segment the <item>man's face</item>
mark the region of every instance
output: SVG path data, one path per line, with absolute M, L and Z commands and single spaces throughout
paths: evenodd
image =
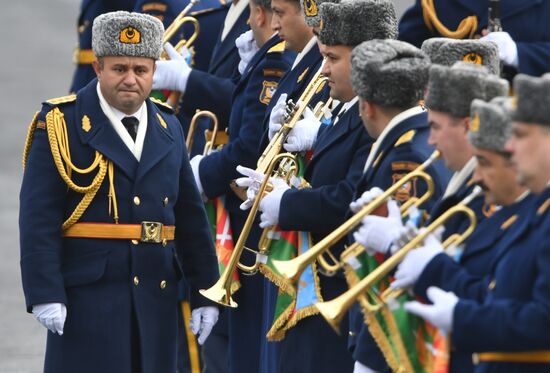
M 322 73 L 329 79 L 328 83 L 330 88 L 330 94 L 332 98 L 345 102 L 349 101 L 354 97 L 354 93 L 352 87 L 350 79 L 350 74 L 351 66 L 350 62 L 352 47 L 342 45 L 328 46 L 323 44 L 319 44 L 321 53 L 325 58 L 325 63 L 323 67 Z
M 143 57 L 107 56 L 102 58 L 102 64 L 95 60 L 93 65 L 99 81 L 102 93 L 108 103 L 117 109 L 127 114 L 133 114 L 138 110 L 151 91 L 155 64 L 153 59 Z
M 485 199 L 488 204 L 509 205 L 513 203 L 517 196 L 517 173 L 509 157 L 504 154 L 490 150 L 474 147 L 474 154 L 477 159 L 477 164 L 472 180 L 482 187 L 485 193 Z
M 512 126 L 512 136 L 506 145 L 506 150 L 512 153 L 512 161 L 517 170 L 519 183 L 527 187 L 535 193 L 540 193 L 545 189 L 547 184 L 550 179 L 550 157 L 548 153 L 550 146 L 550 129 L 534 124 L 518 122 L 514 122 Z
M 272 0 L 271 4 L 273 13 L 271 24 L 273 30 L 279 33 L 279 37 L 286 41 L 286 47 L 291 50 L 298 53 L 301 52 L 313 35 L 312 29 L 307 26 L 299 3 L 289 0 Z
M 440 151 L 442 159 L 446 162 L 446 166 L 453 171 L 460 171 L 470 157 L 465 151 L 470 148 L 467 135 L 469 126 L 466 120 L 460 118 L 456 118 L 447 113 L 434 111 L 429 111 L 428 115 L 428 119 L 430 130 L 429 144 L 433 145 Z

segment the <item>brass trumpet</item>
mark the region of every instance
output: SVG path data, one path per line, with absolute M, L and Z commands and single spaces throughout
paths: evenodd
M 339 325 L 346 312 L 356 300 L 361 299 L 361 304 L 367 312 L 377 312 L 384 306 L 389 298 L 400 294 L 401 290 L 396 293 L 392 294 L 393 290 L 383 293 L 382 296 L 376 296 L 371 288 L 388 276 L 410 251 L 421 245 L 425 238 L 446 222 L 453 216 L 457 214 L 462 213 L 466 215 L 470 222 L 468 227 L 462 234 L 449 237 L 443 244 L 445 248 L 451 244 L 459 244 L 463 242 L 472 234 L 476 227 L 477 223 L 475 213 L 467 205 L 482 192 L 481 188 L 476 187 L 473 192 L 456 205 L 446 211 L 434 221 L 421 233 L 411 240 L 394 254 L 346 292 L 331 301 L 317 303 L 315 306 L 335 331 L 339 334 Z M 373 303 L 368 300 L 372 299 Z
M 199 118 L 204 117 L 210 118 L 213 123 L 213 130 L 205 130 L 206 143 L 203 149 L 203 155 L 208 155 L 213 150 L 219 149 L 229 141 L 229 138 L 226 132 L 218 132 L 218 121 L 217 117 L 213 112 L 205 110 L 197 110 L 191 120 L 186 142 L 188 152 L 190 155 L 194 141 L 194 135 Z
M 269 178 L 278 163 L 285 158 L 290 158 L 294 159 L 293 155 L 289 153 L 283 153 L 277 155 L 270 163 L 253 204 L 244 225 L 241 233 L 236 243 L 229 261 L 218 281 L 213 286 L 208 289 L 201 289 L 200 293 L 207 298 L 222 305 L 234 308 L 238 306 L 231 296 L 231 290 L 232 276 L 235 270 L 239 265 L 239 261 L 242 253 L 245 248 L 245 242 L 248 237 L 257 213 L 261 199 L 265 192 L 269 182 Z
M 351 217 L 339 227 L 316 244 L 303 254 L 289 261 L 273 261 L 273 265 L 280 274 L 288 279 L 294 284 L 298 281 L 303 271 L 312 263 L 316 260 L 332 246 L 345 236 L 358 225 L 359 225 L 364 217 L 372 213 L 405 184 L 415 178 L 420 177 L 427 181 L 428 187 L 426 194 L 420 198 L 426 201 L 433 193 L 434 186 L 430 176 L 425 170 L 434 162 L 439 158 L 439 153 L 436 149 L 425 162 L 412 171 L 407 174 L 389 188 L 381 195 L 376 198 Z M 325 263 L 322 258 L 319 262 L 326 266 L 324 270 L 338 270 L 341 265 L 337 259 L 333 257 L 333 264 Z M 415 201 L 406 204 L 407 209 Z
M 290 132 L 299 120 L 313 98 L 324 86 L 329 79 L 321 74 L 324 63 L 324 60 L 321 66 L 312 79 L 296 103 L 291 101 L 290 99 L 287 105 L 287 112 L 284 123 L 280 130 L 275 134 L 258 160 L 256 171 L 265 174 L 272 160 L 277 155 L 281 153 L 284 144 Z

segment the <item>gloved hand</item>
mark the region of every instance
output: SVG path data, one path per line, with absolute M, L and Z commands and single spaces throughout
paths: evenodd
M 377 373 L 377 371 L 373 370 L 370 368 L 364 365 L 358 361 L 355 361 L 353 373 Z
M 501 31 L 499 32 L 491 32 L 481 38 L 481 40 L 491 41 L 495 42 L 498 46 L 499 52 L 499 57 L 502 62 L 507 65 L 513 66 L 517 68 L 519 63 L 518 58 L 518 54 L 517 45 L 508 32 Z
M 376 187 L 373 187 L 367 191 L 362 194 L 358 199 L 350 203 L 349 207 L 353 213 L 357 213 L 360 209 L 382 194 L 383 194 L 383 192 L 380 188 Z
M 195 155 L 190 161 L 190 163 L 194 178 L 197 186 L 200 193 L 204 200 L 204 191 L 200 178 L 199 170 L 199 166 L 201 161 L 204 156 L 202 155 Z
M 191 315 L 190 327 L 193 334 L 198 337 L 198 343 L 202 346 L 209 335 L 213 327 L 216 323 L 219 315 L 219 311 L 217 307 L 209 306 L 204 306 L 192 310 Z
M 182 52 L 185 56 L 177 52 L 173 46 L 169 43 L 165 43 L 164 48 L 170 59 L 168 60 L 160 60 L 156 61 L 156 69 L 153 78 L 153 89 L 166 89 L 179 91 L 183 93 L 185 92 L 189 76 L 192 70 L 187 61 L 186 57 L 189 53 L 186 47 Z
M 353 235 L 355 241 L 364 246 L 368 253 L 372 255 L 376 253 L 386 254 L 394 242 L 399 239 L 406 229 L 402 222 L 400 208 L 394 200 L 388 200 L 388 217 L 382 217 L 368 214 L 362 221 L 362 225 Z
M 60 303 L 47 303 L 43 304 L 33 305 L 32 312 L 40 323 L 52 332 L 63 336 L 63 331 L 67 313 L 65 304 Z
M 423 304 L 417 301 L 406 302 L 404 306 L 407 311 L 421 317 L 447 333 L 452 331 L 453 317 L 454 309 L 459 299 L 454 293 L 445 291 L 437 287 L 429 287 L 427 290 L 427 295 L 429 299 L 433 304 L 431 305 Z
M 416 249 L 414 249 L 407 254 L 404 259 L 399 265 L 395 275 L 395 279 L 392 283 L 391 286 L 395 288 L 408 287 L 414 285 L 425 268 L 428 263 L 439 253 L 443 252 L 443 247 L 440 241 L 435 236 L 430 234 L 425 238 L 424 245 Z M 419 233 L 423 232 L 421 229 Z
M 284 192 L 290 188 L 284 180 L 275 176 L 274 178 L 270 178 L 273 188 L 269 194 L 262 198 L 259 208 L 262 212 L 260 218 L 261 222 L 259 224 L 261 228 L 266 228 L 272 226 L 277 225 L 279 221 L 280 204 Z
M 247 187 L 247 200 L 243 202 L 240 206 L 240 210 L 248 210 L 252 205 L 257 195 L 262 182 L 264 178 L 264 174 L 257 172 L 253 169 L 245 167 L 239 165 L 236 169 L 240 173 L 246 177 L 239 178 L 235 180 L 236 184 L 240 187 Z
M 287 138 L 287 142 L 283 145 L 285 149 L 290 152 L 297 152 L 306 151 L 312 149 L 315 143 L 321 123 L 315 116 L 311 109 L 308 107 L 304 110 L 303 119 L 298 121 L 290 132 Z
M 270 141 L 275 134 L 279 131 L 282 126 L 284 121 L 284 117 L 286 110 L 287 93 L 282 93 L 279 97 L 271 112 L 269 122 L 268 137 Z
M 258 45 L 254 39 L 252 30 L 248 30 L 240 35 L 235 41 L 235 44 L 238 49 L 238 52 L 240 57 L 240 61 L 238 66 L 238 70 L 241 75 L 243 74 L 246 68 L 253 57 L 259 49 Z

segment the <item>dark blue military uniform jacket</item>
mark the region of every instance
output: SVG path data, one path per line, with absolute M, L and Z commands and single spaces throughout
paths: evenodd
M 182 276 L 182 270 L 191 286 L 191 308 L 211 304 L 197 292 L 212 285 L 218 277 L 217 262 L 203 204 L 197 189 L 188 160 L 181 127 L 170 109 L 147 100 L 148 123 L 141 159 L 139 163 L 125 145 L 100 107 L 95 79 L 72 99 L 44 104 L 29 152 L 20 195 L 21 270 L 27 309 L 37 304 L 55 302 L 67 304 L 67 316 L 63 337 L 48 333 L 45 372 L 131 372 L 132 360 L 137 357 L 132 351 L 131 342 L 139 343 L 142 372 L 174 372 L 176 363 L 177 299 L 177 282 Z M 176 226 L 176 240 L 161 244 L 124 240 L 80 238 L 62 238 L 61 224 L 73 211 L 84 195 L 68 189 L 55 167 L 45 127 L 45 115 L 58 106 L 65 118 L 72 163 L 81 168 L 91 165 L 97 151 L 114 163 L 114 183 L 120 224 L 139 224 L 143 221 L 154 221 Z M 79 222 L 113 223 L 113 217 L 109 215 L 109 181 L 107 176 Z M 83 175 L 73 172 L 72 178 L 77 185 L 85 186 L 90 184 L 96 172 Z
M 221 41 L 221 34 L 224 28 L 221 28 L 214 47 L 207 72 L 194 69 L 191 73 L 189 77 L 185 93 L 182 98 L 182 113 L 188 117 L 192 117 L 197 109 L 213 111 L 217 116 L 222 127 L 226 126 L 228 122 L 231 110 L 231 103 L 234 89 L 240 77 L 238 70 L 238 65 L 240 61 L 238 50 L 235 45 L 235 40 L 243 33 L 249 30 L 248 20 L 249 16 L 249 8 L 246 7 L 223 41 Z
M 468 352 L 481 352 L 496 351 L 500 352 L 517 351 L 550 350 L 550 272 L 550 244 L 548 240 L 550 232 L 550 216 L 548 208 L 550 204 L 550 189 L 547 188 L 534 202 L 529 208 L 530 213 L 528 217 L 517 221 L 513 230 L 500 241 L 494 261 L 490 269 L 489 283 L 485 300 L 481 304 L 474 300 L 461 299 L 456 305 L 453 321 L 452 343 L 458 350 Z M 548 364 L 490 363 L 481 363 L 475 367 L 475 372 L 547 372 L 549 368 Z
M 454 259 L 444 253 L 435 256 L 427 265 L 414 286 L 414 293 L 427 300 L 426 291 L 429 286 L 436 286 L 448 291 L 453 291 L 458 297 L 473 299 L 482 302 L 487 292 L 487 281 L 483 280 L 489 273 L 490 268 L 501 241 L 505 239 L 507 235 L 512 235 L 520 221 L 528 219 L 533 203 L 533 195 L 528 195 L 520 201 L 509 206 L 504 206 L 490 217 L 481 221 L 474 232 L 466 241 L 464 250 L 461 256 Z M 464 353 L 453 349 L 451 353 L 450 372 L 465 372 L 473 370 L 471 353 Z
M 358 111 L 359 104 L 355 103 L 345 112 L 334 126 L 330 124 L 320 129 L 311 161 L 306 169 L 304 177 L 311 185 L 311 189 L 292 189 L 285 192 L 281 201 L 279 225 L 284 230 L 310 231 L 312 235 L 314 243 L 322 239 L 343 223 L 353 195 L 355 185 L 359 179 L 373 141 L 364 128 Z M 302 319 L 298 325 L 287 332 L 281 347 L 281 372 L 320 372 L 351 371 L 354 364 L 346 346 L 346 336 L 337 336 L 320 314 Z M 342 276 L 327 277 L 319 273 L 321 292 L 324 300 L 330 300 L 344 292 L 348 287 Z M 343 248 L 343 244 L 333 246 L 331 250 L 338 257 Z M 318 354 L 327 345 L 331 345 L 330 354 Z M 346 320 L 342 323 L 345 331 L 348 327 Z M 300 357 L 296 359 L 296 351 L 300 351 Z M 299 347 L 304 345 L 308 346 L 307 350 Z M 333 120 L 337 113 L 333 111 Z
M 550 3 L 542 0 L 501 0 L 500 3 L 502 24 L 504 31 L 508 32 L 517 45 L 519 65 L 519 72 L 531 75 L 538 76 L 550 70 L 550 30 L 546 27 L 550 14 Z M 488 1 L 466 0 L 447 0 L 445 1 L 434 2 L 437 15 L 440 21 L 450 30 L 456 30 L 461 20 L 470 15 L 478 15 L 478 34 L 488 26 Z M 424 40 L 440 35 L 431 33 L 424 23 L 420 0 L 416 0 L 415 5 L 408 9 L 400 20 L 399 29 L 399 39 L 420 47 Z
M 428 145 L 429 129 L 427 122 L 427 114 L 423 112 L 406 119 L 396 126 L 387 134 L 374 157 L 374 161 L 361 178 L 356 188 L 355 199 L 360 197 L 362 193 L 376 186 L 385 191 L 392 185 L 403 175 L 408 173 L 426 160 L 435 150 L 433 146 Z M 378 371 L 384 371 L 388 369 L 383 356 L 364 323 L 364 319 L 360 309 L 356 304 L 350 311 L 351 337 L 349 341 L 350 348 L 353 352 L 354 359 L 371 368 Z M 442 195 L 450 175 L 443 165 L 441 161 L 437 161 L 426 170 L 434 179 L 435 189 L 432 201 Z M 402 189 L 405 195 L 395 195 L 396 199 L 404 200 L 416 195 L 420 196 L 424 194 L 426 186 L 423 180 L 417 180 L 409 183 Z M 424 208 L 430 208 L 429 201 Z

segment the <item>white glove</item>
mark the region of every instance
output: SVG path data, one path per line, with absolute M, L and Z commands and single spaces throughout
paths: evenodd
M 363 207 L 382 194 L 383 194 L 383 192 L 380 188 L 376 187 L 373 187 L 367 191 L 362 194 L 361 197 L 354 201 L 350 203 L 349 207 L 350 207 L 351 212 L 356 213 Z
M 191 168 L 193 173 L 194 179 L 200 193 L 204 200 L 204 191 L 200 178 L 199 167 L 201 160 L 205 157 L 202 155 L 195 155 L 190 161 Z
M 238 70 L 241 75 L 243 74 L 246 68 L 253 57 L 259 49 L 258 45 L 254 39 L 252 30 L 248 30 L 240 35 L 235 41 L 235 44 L 238 49 L 238 52 L 240 57 L 240 61 L 238 66 Z
M 517 68 L 519 63 L 518 58 L 518 52 L 516 44 L 508 32 L 501 31 L 499 32 L 490 32 L 485 36 L 481 37 L 481 40 L 491 41 L 495 42 L 498 46 L 499 52 L 499 57 L 502 62 L 507 65 L 513 66 Z
M 259 208 L 262 212 L 260 218 L 261 222 L 259 224 L 261 228 L 266 228 L 272 226 L 277 225 L 279 221 L 280 204 L 283 195 L 286 190 L 291 189 L 288 185 L 283 179 L 276 177 L 270 178 L 273 188 L 269 194 L 262 198 Z
M 377 371 L 373 370 L 359 362 L 360 361 L 355 361 L 353 373 L 377 373 Z
M 404 306 L 407 311 L 423 318 L 447 333 L 452 331 L 453 317 L 454 309 L 459 299 L 454 293 L 445 291 L 437 287 L 429 287 L 427 290 L 428 299 L 434 304 L 430 305 L 423 304 L 417 301 L 406 302 Z
M 321 123 L 315 116 L 311 109 L 308 107 L 304 110 L 303 119 L 298 121 L 288 135 L 287 141 L 284 145 L 285 150 L 292 152 L 297 152 L 306 151 L 312 149 L 315 143 Z
M 355 241 L 364 246 L 368 253 L 372 255 L 376 253 L 386 254 L 394 242 L 397 241 L 406 229 L 402 222 L 400 208 L 393 199 L 388 202 L 388 217 L 383 217 L 372 215 L 366 216 L 362 221 L 362 225 L 353 235 Z
M 191 315 L 190 327 L 193 334 L 198 337 L 198 343 L 202 346 L 209 335 L 213 327 L 216 323 L 219 315 L 219 311 L 217 307 L 209 306 L 204 306 L 192 310 Z
M 399 266 L 395 274 L 395 279 L 390 286 L 397 288 L 408 287 L 414 285 L 425 268 L 428 263 L 439 253 L 443 252 L 443 247 L 440 241 L 435 236 L 430 234 L 426 238 L 423 246 L 420 247 L 409 252 Z
M 253 169 L 245 167 L 238 165 L 236 170 L 246 177 L 239 178 L 235 180 L 236 184 L 240 187 L 247 187 L 247 199 L 240 206 L 240 210 L 248 210 L 252 205 L 257 195 L 262 182 L 264 178 L 264 174 L 258 172 Z
M 156 69 L 153 78 L 153 89 L 166 89 L 179 91 L 183 93 L 185 92 L 189 76 L 192 70 L 187 61 L 187 59 L 189 52 L 185 47 L 182 52 L 185 56 L 177 52 L 173 46 L 169 43 L 165 43 L 164 48 L 170 59 L 168 60 L 160 60 L 156 61 Z
M 275 134 L 279 131 L 282 126 L 284 121 L 284 117 L 286 110 L 287 93 L 284 93 L 279 96 L 279 98 L 277 102 L 274 106 L 271 112 L 269 122 L 268 137 L 270 141 Z
M 48 303 L 44 304 L 33 305 L 32 312 L 40 323 L 52 332 L 63 336 L 63 330 L 67 312 L 65 304 L 59 303 Z

